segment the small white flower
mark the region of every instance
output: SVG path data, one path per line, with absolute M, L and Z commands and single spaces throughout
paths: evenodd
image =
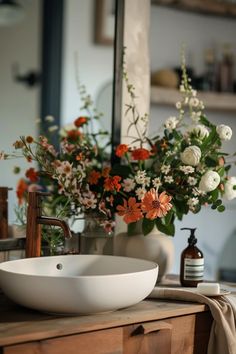
M 232 136 L 232 130 L 229 126 L 222 124 L 217 126 L 216 130 L 219 135 L 220 139 L 226 141 L 226 140 L 230 140 Z
M 212 191 L 216 189 L 220 182 L 220 177 L 218 173 L 210 170 L 206 172 L 202 177 L 199 184 L 199 189 L 204 192 L 208 192 Z
M 161 181 L 159 177 L 155 177 L 157 178 L 154 178 L 152 182 L 153 186 L 157 189 L 162 185 Z
M 165 182 L 168 183 L 173 183 L 174 181 L 172 176 L 165 176 L 164 179 Z
M 135 184 L 136 185 L 134 180 L 130 178 L 126 178 L 126 180 L 125 178 L 122 184 L 123 187 L 125 192 L 129 192 L 133 190 L 135 188 Z
M 224 195 L 227 200 L 231 200 L 235 198 L 236 198 L 236 189 L 234 189 L 234 187 L 236 188 L 236 177 L 230 177 L 228 181 L 226 182 L 225 186 Z
M 193 107 L 197 107 L 199 104 L 199 99 L 195 97 L 191 97 L 193 98 L 190 98 L 189 103 L 189 105 Z
M 194 207 L 199 203 L 199 199 L 195 197 L 191 198 L 189 198 L 187 202 L 187 204 L 191 210 L 192 210 L 196 209 Z
M 165 174 L 168 174 L 169 173 L 171 168 L 170 165 L 162 165 L 161 168 L 161 172 Z
M 191 91 L 193 97 L 196 97 L 197 95 L 197 91 L 193 89 Z
M 180 166 L 179 169 L 181 171 L 185 173 L 183 174 L 187 174 L 185 175 L 193 173 L 195 171 L 193 167 L 188 165 L 186 166 Z
M 170 130 L 171 131 L 176 128 L 177 125 L 179 121 L 175 116 L 170 116 L 166 121 L 164 125 L 165 125 L 166 129 Z
M 191 176 L 189 176 L 187 180 L 188 184 L 192 186 L 196 185 L 197 181 L 197 179 Z
M 195 187 L 192 192 L 193 195 L 196 196 L 204 196 L 206 193 L 203 191 L 202 191 Z
M 54 122 L 55 120 L 53 116 L 51 115 L 49 115 L 45 117 L 45 121 L 49 122 L 50 123 Z
M 146 171 L 142 171 L 140 170 L 138 171 L 137 172 L 135 178 L 136 183 L 140 184 L 144 184 L 146 177 Z
M 209 131 L 208 130 L 204 125 L 198 124 L 194 126 L 191 126 L 189 130 L 190 133 L 194 133 L 198 138 L 203 139 L 209 135 Z
M 199 147 L 194 145 L 193 145 L 186 148 L 185 149 L 181 155 L 181 160 L 184 164 L 193 166 L 197 166 L 199 164 L 201 157 L 201 151 Z
M 181 109 L 182 106 L 180 101 L 179 100 L 176 104 L 176 108 L 179 109 Z M 181 92 L 183 92 L 182 90 Z M 181 89 L 180 88 L 180 90 L 181 90 Z
M 144 198 L 144 197 L 146 193 L 146 189 L 141 187 L 140 187 L 136 189 L 135 193 L 140 201 L 141 200 Z
M 53 132 L 58 130 L 60 128 L 56 125 L 52 125 L 54 126 L 50 126 L 48 129 L 49 132 Z
M 197 123 L 200 119 L 201 113 L 200 111 L 196 112 L 194 110 L 191 114 L 191 119 L 195 122 Z
M 144 178 L 143 185 L 143 187 L 151 185 L 150 184 L 151 178 L 147 176 Z

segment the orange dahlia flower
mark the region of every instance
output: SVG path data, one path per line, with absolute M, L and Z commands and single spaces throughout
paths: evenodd
M 128 152 L 128 145 L 124 144 L 119 144 L 116 149 L 116 153 L 115 151 L 116 156 L 121 157 L 127 152 Z
M 113 176 L 111 177 L 107 177 L 104 182 L 104 189 L 107 191 L 119 191 L 121 187 L 121 184 L 119 183 L 121 179 L 121 177 L 119 176 Z
M 97 185 L 98 181 L 101 176 L 101 173 L 97 171 L 93 170 L 92 170 L 89 175 L 88 180 L 88 182 L 92 185 Z
M 118 205 L 117 207 L 118 215 L 123 216 L 123 219 L 127 224 L 138 221 L 139 220 L 143 217 L 140 207 L 141 203 L 137 203 L 135 198 L 133 197 L 131 197 L 127 200 L 123 199 L 124 204 L 123 205 Z
M 37 170 L 36 172 L 34 168 L 30 168 L 25 172 L 25 176 L 28 178 L 29 178 L 30 181 L 33 182 L 33 183 L 38 181 L 38 174 Z
M 170 201 L 172 197 L 167 195 L 166 192 L 163 192 L 159 195 L 157 191 L 154 189 L 152 189 L 146 193 L 142 201 L 141 205 L 142 211 L 146 213 L 146 218 L 149 219 L 153 220 L 158 217 L 162 217 L 166 215 L 168 211 L 172 208 L 172 203 L 171 205 Z
M 150 153 L 147 149 L 143 148 L 139 148 L 132 151 L 132 158 L 135 160 L 145 160 L 149 158 L 150 157 Z
M 87 123 L 88 119 L 87 117 L 81 117 L 83 116 L 79 117 L 76 119 L 75 118 L 74 124 L 76 127 L 80 127 L 85 124 Z

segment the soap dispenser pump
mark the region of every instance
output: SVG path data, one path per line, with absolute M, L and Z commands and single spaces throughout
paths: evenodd
M 192 287 L 196 287 L 198 283 L 203 282 L 204 266 L 204 257 L 202 251 L 198 249 L 196 245 L 197 241 L 195 234 L 196 228 L 181 228 L 181 230 L 190 230 L 190 235 L 188 239 L 188 245 L 183 251 L 181 255 L 180 277 L 180 281 L 182 286 Z

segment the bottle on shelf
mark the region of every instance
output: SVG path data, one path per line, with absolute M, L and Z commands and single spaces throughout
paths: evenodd
M 218 77 L 218 87 L 220 92 L 233 92 L 234 90 L 234 69 L 233 54 L 232 49 L 230 44 L 224 44 L 222 51 L 222 58 L 219 64 Z
M 202 89 L 205 91 L 217 91 L 217 87 L 216 70 L 216 57 L 215 52 L 213 48 L 207 48 L 204 53 L 205 73 L 204 73 Z
M 182 286 L 191 287 L 196 287 L 198 283 L 203 282 L 204 268 L 204 257 L 202 251 L 198 249 L 196 245 L 197 241 L 195 234 L 196 228 L 181 228 L 181 230 L 190 230 L 190 235 L 188 239 L 188 245 L 183 251 L 181 255 L 180 274 L 180 281 Z

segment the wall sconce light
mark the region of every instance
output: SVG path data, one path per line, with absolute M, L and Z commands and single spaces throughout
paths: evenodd
M 15 24 L 19 22 L 24 18 L 25 14 L 23 7 L 14 0 L 0 0 L 0 26 L 10 26 Z

